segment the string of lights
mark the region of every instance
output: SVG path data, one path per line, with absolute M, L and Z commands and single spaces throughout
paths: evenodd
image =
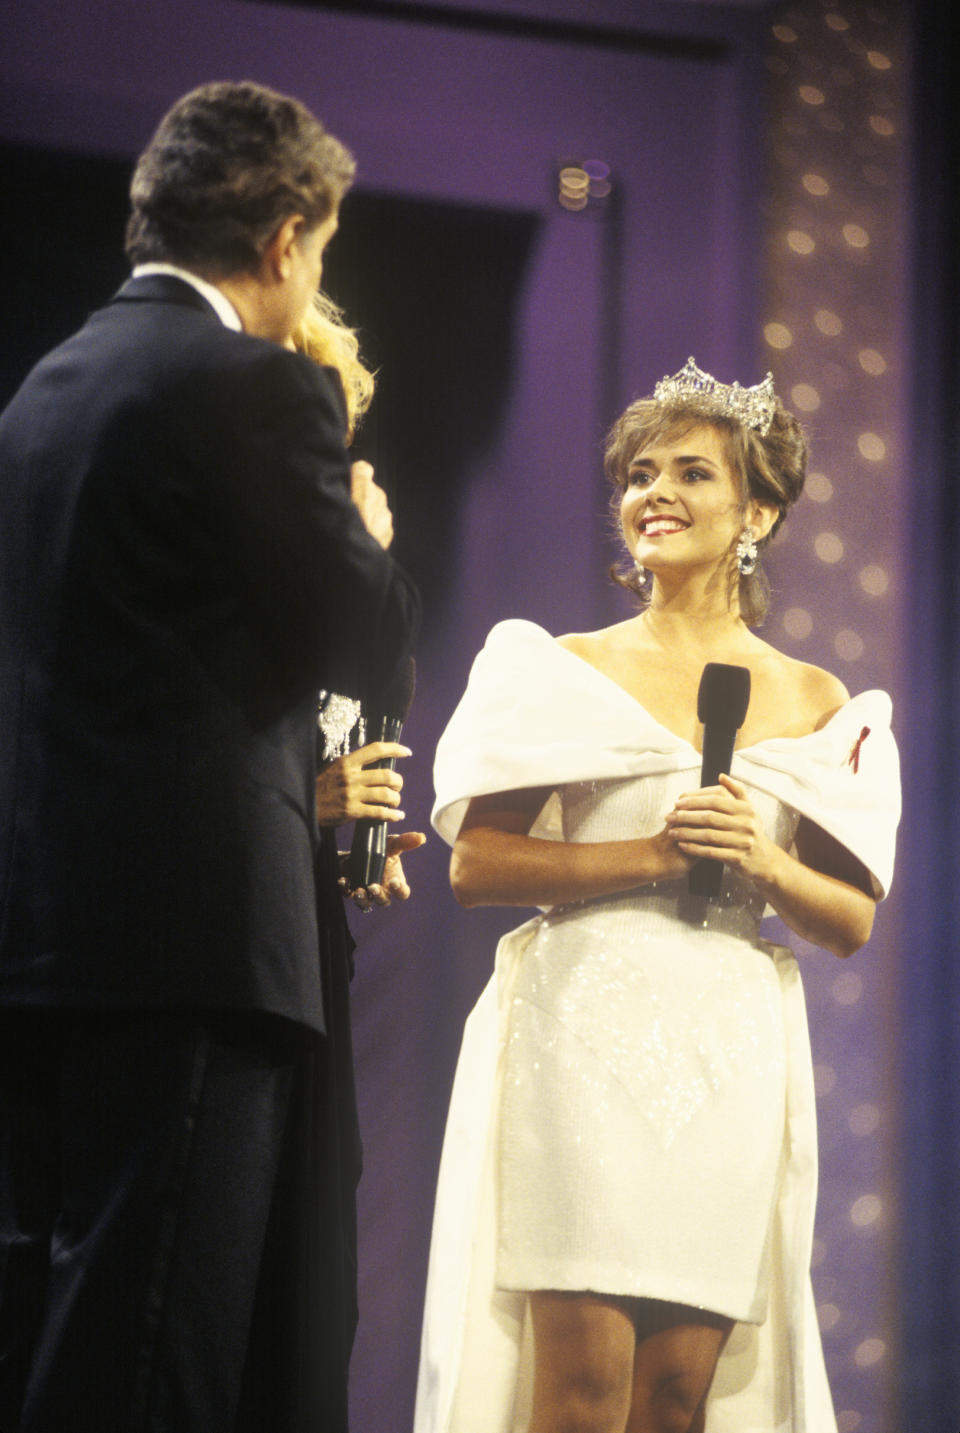
M 777 390 L 810 428 L 813 459 L 804 497 L 769 554 L 772 585 L 795 598 L 792 605 L 774 604 L 771 639 L 799 657 L 838 672 L 852 692 L 879 685 L 895 692 L 899 663 L 898 610 L 904 535 L 896 521 L 905 381 L 902 369 L 902 135 L 906 105 L 903 48 L 891 7 L 859 0 L 806 0 L 775 12 L 765 51 L 769 90 L 762 339 Z M 823 953 L 801 948 L 810 1013 L 821 1138 L 820 1198 L 814 1253 L 814 1285 L 827 1363 L 837 1408 L 839 1433 L 894 1433 L 896 1331 L 890 1272 L 895 1263 L 894 1092 L 887 1087 L 889 1024 L 884 982 L 892 983 L 893 953 L 884 942 L 892 923 L 881 920 L 866 957 L 841 970 Z

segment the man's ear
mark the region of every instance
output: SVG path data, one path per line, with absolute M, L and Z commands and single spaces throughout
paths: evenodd
M 284 281 L 289 277 L 294 260 L 293 250 L 300 242 L 306 227 L 306 221 L 303 215 L 293 214 L 286 218 L 268 243 L 263 253 L 261 262 L 263 271 L 276 281 Z

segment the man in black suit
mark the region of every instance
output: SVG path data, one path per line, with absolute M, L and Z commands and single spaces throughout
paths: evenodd
M 252 84 L 217 84 L 186 95 L 165 118 L 134 172 L 128 246 L 135 272 L 113 301 L 33 371 L 0 420 L 0 1433 L 334 1433 L 345 1426 L 346 1361 L 352 1330 L 350 1275 L 354 1129 L 342 982 L 346 938 L 329 853 L 319 848 L 314 811 L 318 688 L 334 688 L 360 652 L 386 684 L 409 655 L 418 611 L 415 590 L 387 552 L 393 529 L 384 496 L 363 464 L 350 471 L 337 375 L 288 350 L 291 336 L 312 296 L 354 165 L 346 152 L 299 103 Z

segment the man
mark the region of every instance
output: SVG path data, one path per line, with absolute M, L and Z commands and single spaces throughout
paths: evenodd
M 354 165 L 346 151 L 299 103 L 247 82 L 205 86 L 177 102 L 135 168 L 127 246 L 135 271 L 115 299 L 33 371 L 0 420 L 0 1426 L 1 1433 L 334 1433 L 346 1425 L 346 1362 L 352 1330 L 351 1247 L 355 1144 L 342 971 L 345 942 L 333 869 L 318 848 L 314 801 L 317 695 L 363 655 L 386 684 L 409 656 L 418 608 L 413 586 L 387 553 L 392 531 L 388 505 L 364 464 L 350 471 L 337 377 L 287 347 L 315 289 Z

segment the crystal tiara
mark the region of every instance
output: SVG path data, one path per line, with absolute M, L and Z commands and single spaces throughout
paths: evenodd
M 691 355 L 683 368 L 671 377 L 666 375 L 654 388 L 654 400 L 662 404 L 684 403 L 707 415 L 731 417 L 764 436 L 770 428 L 775 410 L 775 398 L 772 373 L 768 373 L 762 382 L 750 388 L 743 388 L 737 381 L 730 385 L 723 384 L 699 368 Z

